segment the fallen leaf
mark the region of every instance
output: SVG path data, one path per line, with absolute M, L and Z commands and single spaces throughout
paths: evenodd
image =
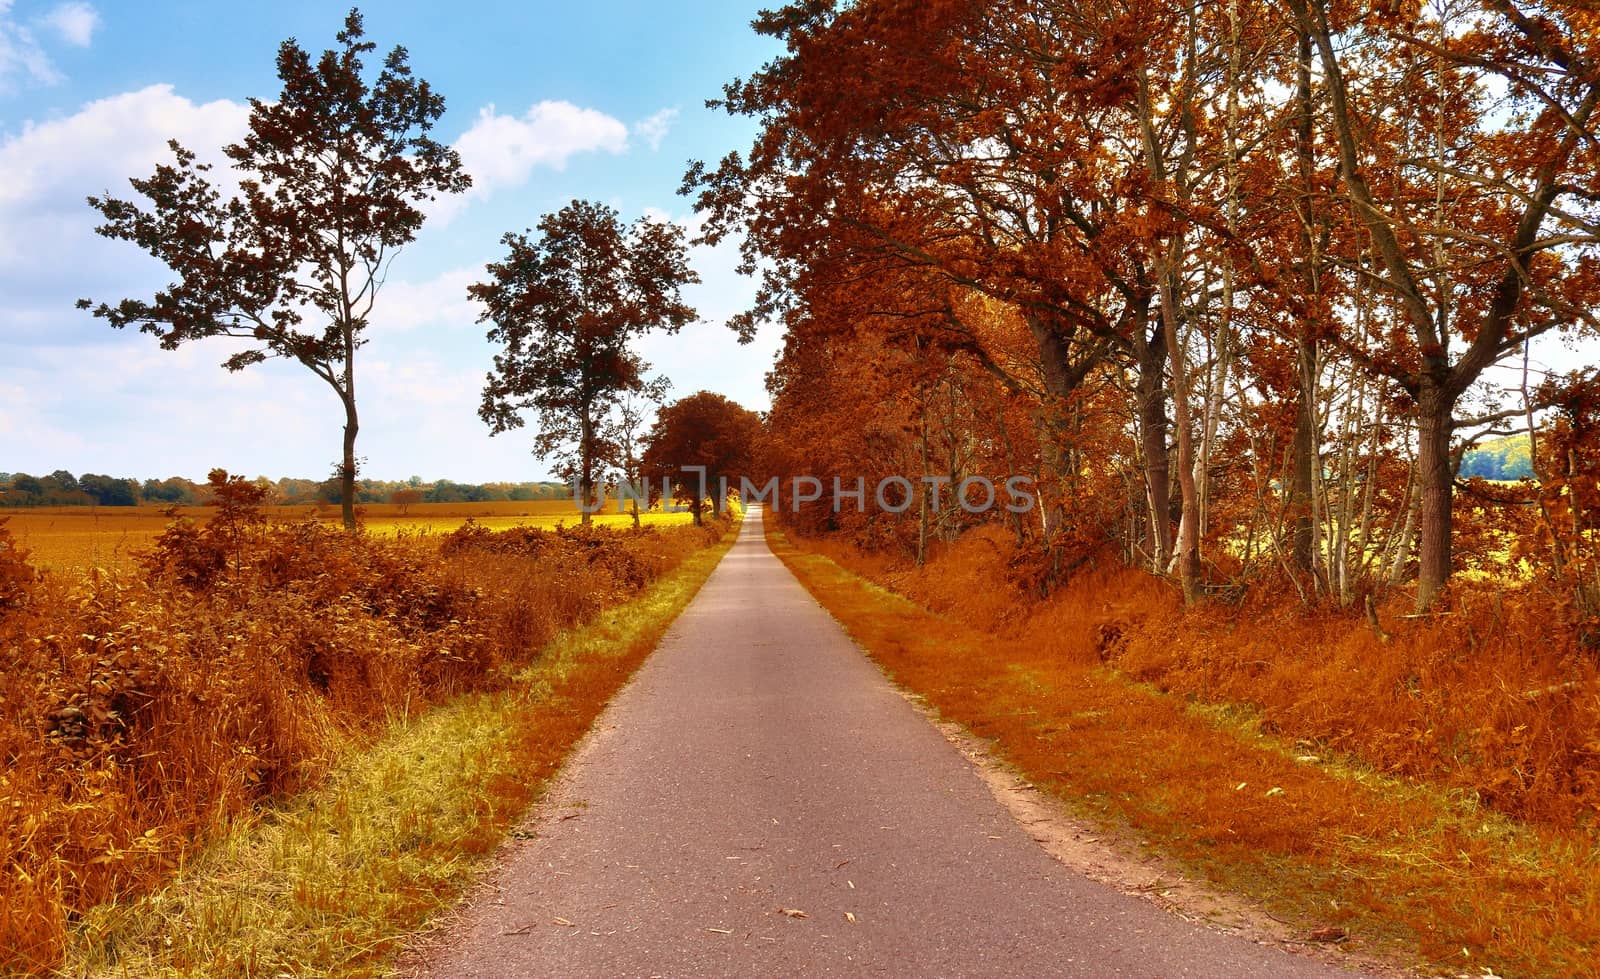
M 552 923 L 565 927 L 575 927 L 573 922 L 563 917 L 555 917 Z
M 855 924 L 857 921 L 856 916 L 851 912 L 847 911 L 843 913 L 845 918 L 849 923 Z
M 783 915 L 793 918 L 803 919 L 810 916 L 803 910 L 791 908 L 781 908 L 780 910 Z

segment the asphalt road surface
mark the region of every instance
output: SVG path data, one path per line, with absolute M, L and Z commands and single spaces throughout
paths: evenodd
M 1140 899 L 1078 876 L 1051 858 L 992 796 L 965 758 L 898 694 L 766 547 L 759 510 L 751 510 L 736 545 L 570 761 L 521 843 L 422 959 L 418 974 L 445 977 L 957 976 L 1320 977 L 1353 975 L 1314 960 L 1191 924 Z

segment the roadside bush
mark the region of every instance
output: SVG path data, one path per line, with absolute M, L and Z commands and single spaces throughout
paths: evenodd
M 1567 597 L 1531 583 L 1457 581 L 1447 604 L 1428 617 L 1410 616 L 1409 598 L 1398 594 L 1374 607 L 1383 635 L 1357 610 L 1304 607 L 1291 591 L 1252 590 L 1236 604 L 1217 601 L 1186 612 L 1175 588 L 1110 556 L 1085 564 L 1042 600 L 1015 574 L 1012 543 L 1001 528 L 988 526 L 936 547 L 922 569 L 890 554 L 862 552 L 838 535 L 804 540 L 805 548 L 821 552 L 929 609 L 994 635 L 996 654 L 1022 667 L 1030 663 L 1102 665 L 1188 700 L 1246 707 L 1263 729 L 1318 757 L 1339 752 L 1380 771 L 1463 791 L 1505 814 L 1559 830 L 1600 826 L 1600 671 Z
M 387 538 L 304 523 L 270 524 L 242 491 L 204 526 L 177 520 L 141 560 L 142 574 L 38 579 L 0 530 L 0 748 L 0 970 L 45 971 L 60 958 L 69 920 L 90 906 L 154 887 L 189 852 L 240 813 L 318 782 L 339 753 L 374 738 L 385 724 L 462 691 L 500 688 L 560 631 L 619 601 L 718 537 L 718 530 L 562 531 L 545 539 L 517 532 Z M 214 472 L 213 490 L 252 486 Z
M 0 616 L 27 603 L 31 596 L 37 573 L 26 561 L 27 555 L 16 542 L 6 525 L 8 518 L 0 518 Z

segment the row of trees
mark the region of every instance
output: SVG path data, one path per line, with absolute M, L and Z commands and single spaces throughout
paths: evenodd
M 169 349 L 218 335 L 248 342 L 223 364 L 234 372 L 273 357 L 297 361 L 332 388 L 344 412 L 342 456 L 333 469 L 346 526 L 355 526 L 353 505 L 375 495 L 406 501 L 496 498 L 483 488 L 405 487 L 381 492 L 357 478 L 356 362 L 389 262 L 423 225 L 422 205 L 439 195 L 463 192 L 471 183 L 456 152 L 429 135 L 445 104 L 427 83 L 413 77 L 404 48 L 394 48 L 369 84 L 362 59 L 372 51 L 359 11 L 350 11 L 335 48 L 314 61 L 292 38 L 281 44 L 276 62 L 283 93 L 273 102 L 252 99 L 247 138 L 222 150 L 240 176 L 238 195 L 227 197 L 195 153 L 173 142 L 174 161 L 130 184 L 149 204 L 104 195 L 88 201 L 104 218 L 101 235 L 134 243 L 166 264 L 176 279 L 152 298 L 78 304 L 115 327 L 137 326 Z M 650 329 L 673 333 L 696 318 L 680 291 L 699 278 L 689 266 L 681 227 L 643 219 L 627 226 L 605 205 L 577 200 L 526 232 L 505 235 L 506 258 L 487 267 L 488 279 L 469 288 L 499 346 L 479 413 L 495 434 L 521 428 L 529 415 L 537 425 L 534 454 L 555 461 L 558 476 L 576 481 L 580 497 L 592 501 L 618 480 L 641 481 L 645 422 L 669 386 L 629 346 Z M 691 397 L 680 415 L 708 408 Z
M 90 473 L 77 477 L 65 470 L 58 470 L 48 475 L 36 477 L 26 473 L 0 473 L 0 506 L 58 506 L 77 505 L 132 506 L 138 502 L 145 491 L 160 492 L 163 486 L 155 480 L 148 480 L 143 488 L 137 481 Z
M 756 28 L 784 42 L 786 54 L 727 88 L 720 105 L 761 125 L 749 153 L 690 168 L 684 186 L 709 216 L 705 242 L 742 235 L 748 268 L 764 280 L 757 306 L 732 324 L 747 337 L 764 318 L 785 323 L 788 344 L 772 380 L 777 458 L 839 470 L 1037 475 L 1039 518 L 1014 529 L 1040 544 L 1054 569 L 1109 538 L 1131 559 L 1179 578 L 1188 599 L 1240 574 L 1280 573 L 1304 593 L 1342 598 L 1414 580 L 1419 609 L 1431 605 L 1459 566 L 1464 520 L 1491 499 L 1519 506 L 1512 523 L 1543 538 L 1546 564 L 1559 577 L 1586 562 L 1593 588 L 1593 377 L 1542 375 L 1525 358 L 1541 334 L 1593 335 L 1600 296 L 1600 39 L 1587 6 L 1550 0 L 1423 0 L 1367 5 L 1325 0 L 1236 0 L 1195 6 L 1140 0 L 1004 0 L 985 4 L 868 0 L 847 4 L 807 0 L 762 14 Z M 1545 411 L 1537 486 L 1458 501 L 1460 455 L 1478 438 L 1529 427 Z M 963 515 L 916 512 L 917 540 Z

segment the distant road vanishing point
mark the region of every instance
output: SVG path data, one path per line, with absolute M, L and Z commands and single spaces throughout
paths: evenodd
M 760 509 L 751 509 L 737 542 L 643 668 L 606 711 L 551 790 L 528 834 L 424 956 L 417 975 L 444 977 L 966 976 L 1179 977 L 1348 977 L 1356 973 L 1191 924 L 1144 901 L 1082 877 L 1052 859 L 993 797 L 968 760 L 902 698 L 765 545 Z

